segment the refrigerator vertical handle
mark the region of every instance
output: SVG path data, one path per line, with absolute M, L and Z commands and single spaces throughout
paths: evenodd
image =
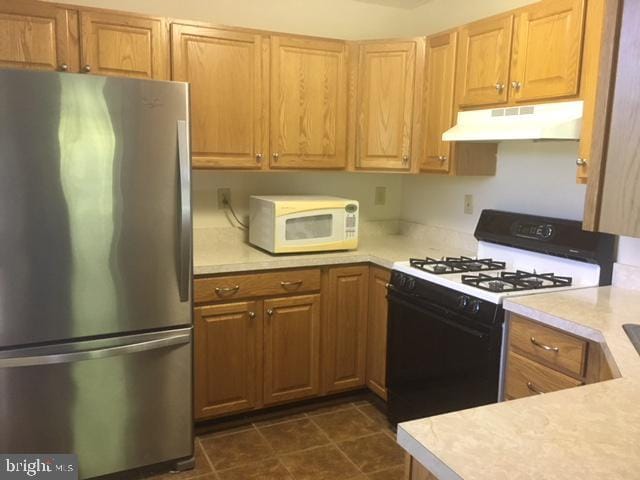
M 179 186 L 180 190 L 179 201 L 179 215 L 180 219 L 179 240 L 179 290 L 180 300 L 184 302 L 189 300 L 189 292 L 191 265 L 191 212 L 190 205 L 191 183 L 191 166 L 189 150 L 188 129 L 186 120 L 177 120 L 179 175 Z

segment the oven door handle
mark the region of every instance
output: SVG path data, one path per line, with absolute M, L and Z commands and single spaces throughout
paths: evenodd
M 409 301 L 404 299 L 396 292 L 391 291 L 388 296 L 388 299 L 403 306 L 434 317 L 439 321 L 480 339 L 484 339 L 488 337 L 487 333 L 471 328 L 457 322 L 450 320 L 438 313 Z

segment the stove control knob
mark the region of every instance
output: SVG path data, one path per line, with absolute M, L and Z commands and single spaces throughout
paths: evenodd
M 473 300 L 470 304 L 470 309 L 473 314 L 475 314 L 479 313 L 481 306 L 481 301 L 477 300 Z
M 411 278 L 409 278 L 407 282 L 407 289 L 410 290 L 414 290 L 415 288 L 415 279 Z
M 465 295 L 463 295 L 458 298 L 458 305 L 460 309 L 464 309 L 468 306 L 469 302 L 469 297 Z
M 398 282 L 400 287 L 403 288 L 406 286 L 407 278 L 403 275 L 399 275 Z

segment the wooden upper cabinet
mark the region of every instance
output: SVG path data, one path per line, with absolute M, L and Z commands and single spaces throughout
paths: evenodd
M 409 170 L 411 166 L 411 157 L 413 150 L 414 103 L 416 90 L 416 61 L 418 54 L 423 58 L 424 46 L 418 45 L 419 41 L 380 42 L 362 43 L 360 47 L 358 73 L 358 87 L 356 139 L 356 168 L 383 170 Z
M 264 404 L 266 405 L 294 400 L 317 395 L 320 390 L 320 349 L 320 295 L 317 294 L 264 300 Z
M 259 306 L 258 302 L 251 301 L 200 307 L 194 309 L 194 329 L 195 417 L 200 419 L 213 417 L 254 408 L 259 406 L 262 365 L 262 312 L 258 310 Z
M 152 79 L 169 79 L 169 40 L 166 20 L 159 18 L 151 18 L 139 16 L 119 14 L 103 11 L 88 11 L 80 11 L 81 67 L 81 71 L 100 75 L 123 76 Z
M 77 12 L 44 3 L 10 0 L 0 0 L 0 68 L 18 68 L 44 70 L 78 71 L 77 19 Z
M 340 41 L 328 41 L 278 36 L 272 36 L 271 41 L 271 156 L 270 165 L 271 169 L 288 168 L 338 169 L 346 167 L 347 80 L 346 61 L 347 57 L 346 44 Z
M 327 392 L 333 392 L 365 386 L 368 300 L 369 266 L 354 266 L 330 268 L 329 275 L 328 307 L 323 334 L 324 384 Z
M 262 71 L 268 64 L 268 57 L 263 59 L 263 38 L 256 34 L 178 24 L 173 24 L 171 32 L 172 42 L 172 76 L 174 80 L 189 82 L 191 86 L 191 102 L 192 154 L 194 168 L 260 169 L 268 163 L 265 158 L 268 153 L 268 108 L 267 75 Z
M 575 96 L 579 93 L 585 10 L 585 0 L 548 0 L 526 8 L 516 16 L 512 58 L 511 81 L 510 85 L 512 98 L 518 102 L 529 102 L 546 99 Z
M 366 377 L 367 387 L 383 399 L 387 400 L 386 379 L 386 365 L 388 318 L 387 285 L 390 281 L 391 271 L 378 267 L 370 266 L 369 286 L 367 338 L 367 358 Z
M 425 150 L 421 161 L 420 170 L 425 171 L 448 173 L 451 165 L 452 143 L 442 141 L 442 134 L 454 125 L 454 99 L 455 65 L 457 41 L 457 32 L 449 32 L 443 34 L 427 38 L 425 61 L 425 107 L 424 122 L 425 136 L 424 140 Z
M 476 22 L 462 27 L 459 32 L 459 48 L 457 72 L 458 104 L 466 107 L 506 103 L 508 99 L 508 88 L 513 28 L 513 14 Z

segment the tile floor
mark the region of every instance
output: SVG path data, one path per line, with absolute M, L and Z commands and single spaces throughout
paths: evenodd
M 384 415 L 372 404 L 364 400 L 315 409 L 274 420 L 258 422 L 240 427 L 196 437 L 196 469 L 186 472 L 156 476 L 153 480 L 382 480 L 403 480 L 404 452 L 395 442 L 395 434 L 391 429 Z

